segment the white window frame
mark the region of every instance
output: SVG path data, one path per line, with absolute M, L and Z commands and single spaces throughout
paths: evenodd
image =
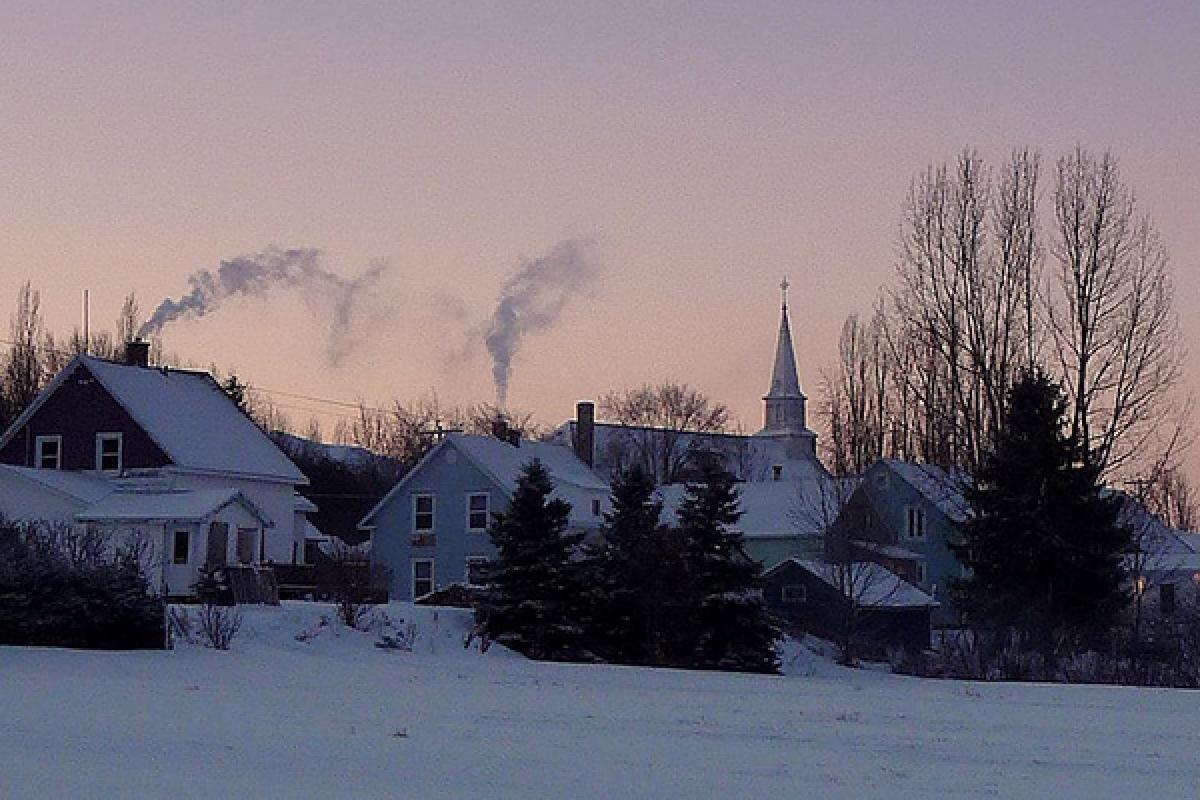
M 490 560 L 487 556 L 469 555 L 465 559 L 464 583 L 467 585 L 477 585 L 470 582 L 471 569 L 472 564 L 482 564 L 486 565 Z
M 781 587 L 780 599 L 782 603 L 786 605 L 801 605 L 807 603 L 807 587 L 802 584 L 786 584 Z
M 191 560 L 192 540 L 191 531 L 187 529 L 174 529 L 172 534 L 171 543 L 171 564 L 175 566 L 185 566 L 189 564 Z M 187 545 L 185 558 L 182 562 L 178 558 L 178 539 L 181 534 L 185 537 Z
M 53 434 L 51 435 L 39 435 L 35 437 L 34 458 L 35 456 L 35 467 L 39 469 L 63 469 L 63 438 L 61 434 Z M 43 446 L 51 442 L 55 443 L 57 452 L 54 467 L 49 467 L 43 466 Z
M 488 526 L 488 522 L 491 512 L 490 493 L 486 492 L 471 492 L 467 494 L 466 511 L 466 529 L 473 532 L 486 531 Z M 481 496 L 485 501 L 483 510 L 484 520 L 483 526 L 476 526 L 472 525 L 472 515 L 480 512 L 476 511 L 472 512 L 472 500 Z
M 436 496 L 430 492 L 420 492 L 412 494 L 412 532 L 414 535 L 421 534 L 431 534 L 435 532 L 436 522 Z M 418 516 L 426 512 L 418 512 L 418 504 L 420 500 L 428 497 L 430 502 L 429 521 L 429 528 L 419 528 L 417 524 Z
M 927 519 L 924 508 L 918 505 L 909 505 L 905 507 L 905 525 L 904 529 L 905 539 L 911 541 L 924 541 L 926 538 L 926 533 Z
M 106 474 L 120 474 L 123 470 L 123 434 L 119 432 L 101 432 L 96 434 L 95 449 L 95 468 L 97 472 L 102 472 Z M 103 469 L 102 465 L 103 443 L 114 441 L 117 443 L 117 468 L 108 470 Z
M 413 601 L 424 595 L 436 590 L 437 586 L 436 581 L 436 570 L 435 559 L 431 558 L 413 558 L 410 565 L 411 573 L 410 593 Z M 429 576 L 428 580 L 430 587 L 429 592 L 417 593 L 417 568 L 419 564 L 429 564 Z

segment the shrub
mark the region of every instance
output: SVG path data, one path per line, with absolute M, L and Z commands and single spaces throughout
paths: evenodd
M 91 532 L 81 536 L 64 527 L 34 524 L 0 524 L 0 644 L 73 647 L 96 649 L 162 649 L 165 639 L 165 610 L 161 599 L 151 592 L 144 574 L 140 551 L 113 547 L 111 542 Z

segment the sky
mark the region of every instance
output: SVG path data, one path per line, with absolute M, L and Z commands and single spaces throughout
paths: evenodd
M 271 390 L 351 401 L 431 398 L 448 405 L 495 397 L 484 327 L 513 273 L 567 241 L 588 242 L 589 279 L 565 294 L 558 321 L 525 337 L 513 360 L 509 403 L 554 424 L 571 417 L 575 401 L 646 382 L 686 381 L 728 405 L 747 430 L 759 427 L 778 325 L 779 281 L 786 273 L 802 386 L 814 397 L 846 314 L 867 311 L 894 271 L 902 201 L 913 175 L 970 145 L 995 164 L 1017 146 L 1034 146 L 1051 163 L 1075 145 L 1112 150 L 1171 251 L 1191 389 L 1199 386 L 1200 194 L 1200 7 L 1193 3 L 776 3 L 82 3 L 5 3 L 0 24 L 0 314 L 27 278 L 40 290 L 49 326 L 63 333 L 79 323 L 82 289 L 90 290 L 93 323 L 110 327 L 127 292 L 136 291 L 144 312 L 189 290 L 188 275 L 269 248 L 319 248 L 322 269 L 350 281 L 379 262 L 388 265 L 356 311 L 351 348 L 336 367 L 326 358 L 331 307 L 321 292 L 289 291 L 230 302 L 203 318 L 170 323 L 162 332 L 165 348 L 196 364 L 215 363 Z M 277 394 L 298 426 L 322 406 Z

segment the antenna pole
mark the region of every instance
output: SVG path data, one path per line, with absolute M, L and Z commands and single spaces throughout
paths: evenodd
M 88 289 L 83 289 L 83 346 L 84 354 L 90 354 L 90 337 L 89 324 L 90 302 L 90 295 Z

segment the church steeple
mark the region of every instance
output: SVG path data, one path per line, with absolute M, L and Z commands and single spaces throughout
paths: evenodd
M 780 285 L 782 296 L 780 325 L 769 391 L 764 398 L 764 427 L 757 435 L 784 438 L 795 443 L 795 447 L 789 446 L 788 450 L 795 450 L 797 455 L 815 455 L 815 435 L 806 426 L 806 398 L 800 387 L 790 327 L 787 300 L 788 281 L 785 277 Z
M 770 388 L 767 397 L 803 397 L 800 388 L 789 322 L 787 300 L 787 290 L 790 284 L 785 277 L 781 283 L 782 301 L 781 320 Z

